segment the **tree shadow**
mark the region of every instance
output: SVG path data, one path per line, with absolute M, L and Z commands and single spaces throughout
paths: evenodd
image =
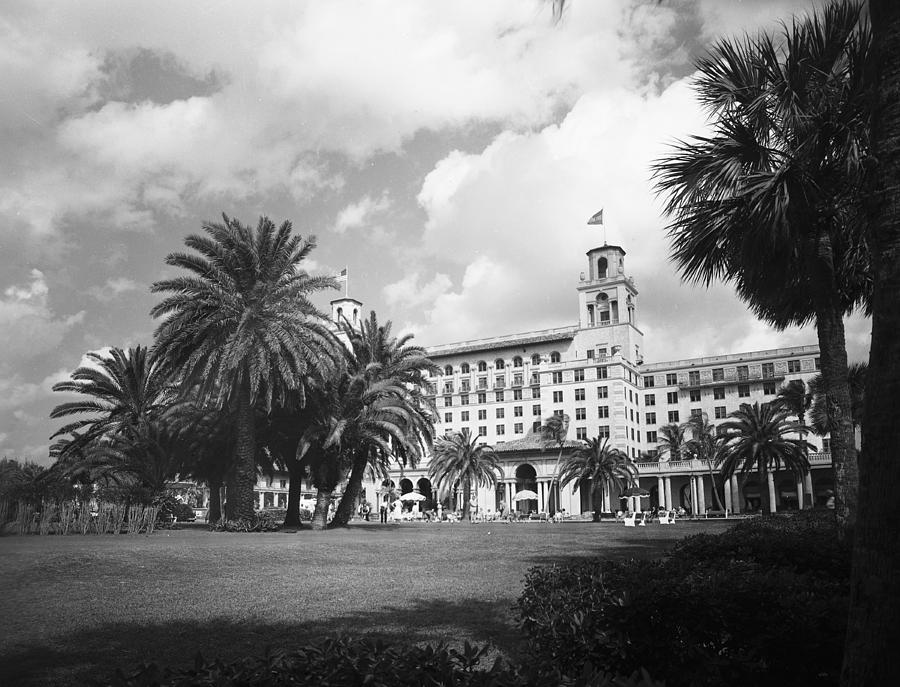
M 162 666 L 189 667 L 198 652 L 207 658 L 219 657 L 226 662 L 250 655 L 260 655 L 268 648 L 293 649 L 336 633 L 382 640 L 395 644 L 442 643 L 461 646 L 464 641 L 491 645 L 490 661 L 499 656 L 515 658 L 519 653 L 522 638 L 515 626 L 514 616 L 506 601 L 488 601 L 473 598 L 457 600 L 443 599 L 417 599 L 402 607 L 386 605 L 364 611 L 293 623 L 249 619 L 245 622 L 223 617 L 192 621 L 181 620 L 163 623 L 118 623 L 102 625 L 69 635 L 52 635 L 44 641 L 16 646 L 0 657 L 0 685 L 83 685 L 95 680 L 109 680 L 118 668 L 127 674 L 143 663 L 155 663 Z

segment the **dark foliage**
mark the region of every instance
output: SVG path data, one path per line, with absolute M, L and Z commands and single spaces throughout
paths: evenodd
M 835 543 L 836 530 L 832 513 L 831 523 L 813 518 L 750 520 L 720 535 L 701 535 L 684 540 L 666 561 L 592 561 L 569 567 L 532 568 L 518 605 L 533 657 L 542 663 L 558 665 L 563 674 L 576 675 L 587 665 L 599 665 L 624 675 L 642 666 L 671 686 L 787 684 L 837 685 L 847 615 L 849 558 L 846 550 Z
M 264 511 L 260 511 L 251 518 L 247 519 L 227 520 L 224 519 L 210 526 L 211 531 L 226 532 L 270 532 L 279 530 L 279 522 L 271 513 Z

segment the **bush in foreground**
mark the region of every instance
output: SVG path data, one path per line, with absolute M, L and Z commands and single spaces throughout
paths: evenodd
M 666 561 L 589 562 L 567 567 L 534 568 L 529 573 L 518 605 L 532 654 L 538 662 L 556 664 L 564 674 L 575 675 L 588 664 L 627 674 L 641 665 L 671 686 L 787 684 L 820 685 L 838 684 L 848 602 L 849 555 L 846 549 L 834 543 L 834 524 L 810 518 L 766 519 L 748 521 L 720 535 L 701 535 L 684 540 Z
M 537 684 L 595 687 L 663 687 L 642 672 L 627 678 L 605 675 L 588 668 L 574 678 L 563 677 L 555 669 L 519 668 L 498 660 L 488 668 L 479 667 L 489 648 L 466 645 L 461 651 L 444 647 L 393 646 L 379 641 L 338 637 L 289 652 L 271 651 L 260 657 L 250 657 L 230 663 L 206 661 L 198 655 L 193 668 L 185 670 L 162 669 L 155 665 L 145 665 L 129 675 L 120 673 L 107 687 L 191 687 L 210 686 L 223 687 L 340 686 L 403 687 L 407 686 L 502 687 L 521 687 Z

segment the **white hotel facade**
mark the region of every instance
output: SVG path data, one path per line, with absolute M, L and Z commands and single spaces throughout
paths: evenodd
M 435 346 L 427 352 L 443 372 L 431 380 L 438 416 L 437 435 L 468 429 L 496 449 L 503 470 L 496 488 L 479 488 L 475 497 L 479 510 L 497 511 L 503 502 L 523 511 L 547 511 L 551 488 L 557 491 L 559 504 L 571 515 L 593 510 L 592 494 L 553 484 L 557 451 L 543 449 L 538 429 L 546 417 L 561 413 L 569 416 L 569 446 L 589 437 L 603 436 L 637 462 L 640 486 L 651 493 L 638 504 L 643 508 L 661 506 L 703 513 L 714 507 L 708 466 L 698 460 L 647 460 L 657 449 L 657 431 L 662 424 L 685 422 L 692 413 L 705 413 L 715 425 L 744 403 L 772 401 L 781 385 L 792 379 L 809 380 L 819 370 L 818 346 L 807 346 L 662 362 L 644 361 L 643 336 L 637 318 L 637 288 L 625 271 L 625 252 L 620 246 L 604 245 L 587 252 L 587 268 L 577 285 L 579 321 L 572 326 Z M 732 477 L 723 495 L 729 513 L 758 509 L 761 489 L 768 489 L 775 509 L 793 509 L 825 503 L 833 486 L 828 440 L 811 436 L 820 451 L 810 455 L 811 474 L 799 481 L 789 472 L 778 472 L 761 486 L 752 475 L 745 481 Z M 402 493 L 414 490 L 432 498 L 427 459 L 413 468 L 395 469 L 390 477 Z M 362 303 L 345 297 L 332 302 L 333 317 L 361 315 Z M 603 493 L 602 511 L 611 513 L 627 505 L 616 493 Z M 524 488 L 536 492 L 539 499 L 514 503 L 513 496 Z M 365 498 L 376 504 L 381 484 L 365 483 Z M 262 506 L 265 487 L 259 486 Z

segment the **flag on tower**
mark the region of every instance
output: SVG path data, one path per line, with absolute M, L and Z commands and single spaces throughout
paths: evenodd
M 587 225 L 603 225 L 603 209 L 601 209 L 596 213 L 588 220 Z
M 345 267 L 335 279 L 340 282 L 344 282 L 347 281 L 348 275 L 348 269 Z

